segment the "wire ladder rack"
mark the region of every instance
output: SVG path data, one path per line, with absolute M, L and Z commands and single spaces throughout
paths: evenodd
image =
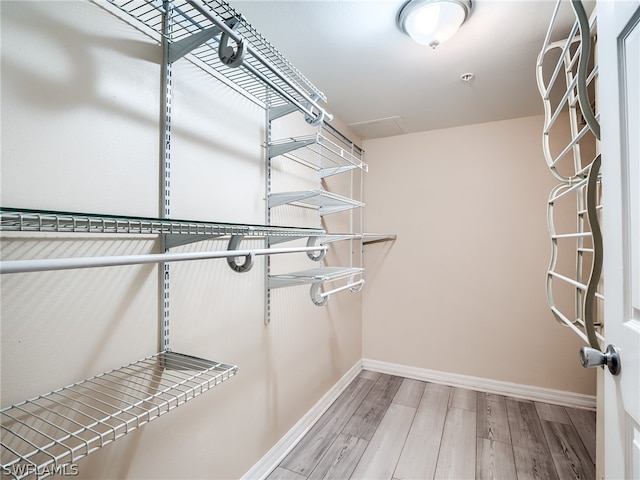
M 598 75 L 598 66 L 595 58 L 593 44 L 596 37 L 597 19 L 594 11 L 589 20 L 581 2 L 558 0 L 536 64 L 536 76 L 545 111 L 545 120 L 543 130 L 543 152 L 550 171 L 560 182 L 550 193 L 547 205 L 547 214 L 552 250 L 547 276 L 547 298 L 552 314 L 562 324 L 570 328 L 582 339 L 593 348 L 599 349 L 605 339 L 598 330 L 602 325 L 598 312 L 599 303 L 605 299 L 598 290 L 601 284 L 602 254 L 602 238 L 599 225 L 602 214 L 601 195 L 600 157 L 597 153 L 599 137 L 599 114 L 595 112 L 595 91 Z M 560 28 L 561 9 L 568 8 L 570 2 L 575 20 L 567 33 L 558 41 L 551 40 Z M 569 288 L 574 299 L 573 306 L 558 304 L 556 293 L 566 293 Z M 570 210 L 574 223 L 574 231 L 567 231 L 567 214 Z M 567 261 L 573 259 L 573 272 L 568 272 Z M 568 122 L 568 136 L 565 127 L 562 122 Z

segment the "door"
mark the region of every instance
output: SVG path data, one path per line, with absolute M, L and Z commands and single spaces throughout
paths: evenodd
M 605 369 L 604 392 L 604 469 L 607 479 L 640 479 L 640 0 L 604 0 L 597 3 L 598 22 L 599 106 L 600 112 L 603 191 L 603 204 L 605 327 L 606 342 L 619 348 L 621 368 L 619 375 L 613 375 Z

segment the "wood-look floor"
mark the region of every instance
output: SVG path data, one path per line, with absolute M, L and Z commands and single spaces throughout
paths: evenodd
M 582 479 L 593 480 L 595 476 L 595 412 L 524 400 L 364 371 L 349 386 L 271 474 L 267 480 L 366 479 L 402 480 L 407 479 L 535 479 L 546 480 Z

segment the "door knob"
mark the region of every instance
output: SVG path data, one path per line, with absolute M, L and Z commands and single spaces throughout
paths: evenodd
M 580 351 L 580 362 L 584 368 L 592 368 L 606 365 L 612 375 L 619 375 L 621 367 L 619 352 L 617 348 L 613 345 L 608 345 L 604 353 L 596 349 L 588 347 L 582 347 Z

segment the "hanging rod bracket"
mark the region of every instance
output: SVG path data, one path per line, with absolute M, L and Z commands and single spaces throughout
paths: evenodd
M 322 295 L 321 289 L 322 283 L 316 282 L 311 285 L 310 292 L 310 296 L 313 303 L 317 306 L 323 306 L 327 304 L 329 297 L 328 295 Z
M 227 32 L 223 32 L 218 47 L 218 55 L 221 62 L 225 65 L 231 68 L 236 68 L 242 65 L 244 61 L 246 46 L 245 40 L 241 38 L 238 40 L 233 39 Z M 235 17 L 225 22 L 233 30 L 238 21 Z M 230 39 L 236 43 L 236 48 L 234 49 L 229 42 Z
M 326 117 L 327 121 L 331 121 L 333 118 L 333 116 L 329 114 L 322 108 L 316 107 L 317 103 L 320 99 L 319 95 L 314 93 L 311 97 L 314 103 L 308 102 L 306 106 L 310 113 L 305 114 L 305 121 L 311 125 L 316 126 L 322 124 Z
M 253 267 L 254 261 L 254 253 L 250 253 L 244 256 L 244 262 L 241 264 L 237 263 L 237 257 L 228 257 L 227 262 L 230 268 L 236 272 L 241 273 L 247 272 Z M 228 247 L 228 251 L 237 250 L 244 237 L 243 235 L 232 235 L 229 241 Z
M 325 256 L 327 251 L 328 250 L 324 249 L 319 251 L 307 251 L 307 255 L 311 261 L 321 261 Z M 307 243 L 307 247 L 312 247 L 316 245 L 320 237 L 309 237 Z

